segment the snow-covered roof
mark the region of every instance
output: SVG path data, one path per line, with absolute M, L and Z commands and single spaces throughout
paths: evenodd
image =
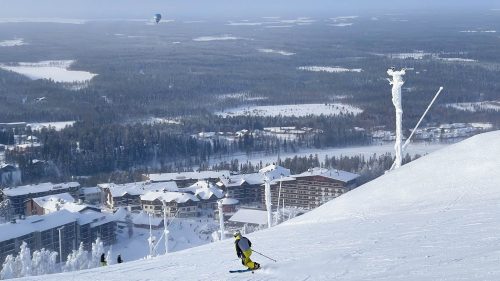
M 77 217 L 72 213 L 66 210 L 62 210 L 57 212 L 46 215 L 38 216 L 38 215 L 26 217 L 26 218 L 21 220 L 17 220 L 16 223 L 8 223 L 0 224 L 0 241 L 3 241 L 26 235 L 36 231 L 43 231 L 64 225 L 73 222 L 75 222 Z
M 91 210 L 89 210 L 83 211 L 85 212 L 74 214 L 77 215 L 78 224 L 83 225 L 90 223 L 92 228 L 93 227 L 105 224 L 111 222 L 111 221 L 115 221 L 118 219 L 112 214 L 103 212 L 99 212 Z
M 11 188 L 3 189 L 3 193 L 8 196 L 17 196 L 37 193 L 53 191 L 54 190 L 65 190 L 76 187 L 78 187 L 81 185 L 77 182 L 60 183 L 56 184 L 49 182 L 45 183 L 32 185 L 28 185 Z
M 226 198 L 222 199 L 222 205 L 234 205 L 239 204 L 239 200 L 233 198 L 229 198 L 225 197 Z
M 218 186 L 233 187 L 243 185 L 245 182 L 251 185 L 259 185 L 264 184 L 264 175 L 259 173 L 250 173 L 252 174 L 247 174 L 231 175 L 228 177 L 224 177 L 220 178 L 220 180 L 217 184 Z
M 113 197 L 120 197 L 126 194 L 135 195 L 142 195 L 150 191 L 166 191 L 173 192 L 178 191 L 177 184 L 174 182 L 159 182 L 155 183 L 149 182 L 133 182 L 135 183 L 119 184 L 110 183 L 102 184 L 98 184 L 98 188 L 99 187 L 103 189 L 108 189 Z
M 300 174 L 292 175 L 292 177 L 296 178 L 314 176 L 320 176 L 336 180 L 343 182 L 348 182 L 355 179 L 359 177 L 359 175 L 357 174 L 352 173 L 344 171 L 333 169 L 328 169 L 316 167 L 316 168 L 309 169 L 309 170 L 305 172 Z
M 101 190 L 97 187 L 84 187 L 86 188 L 82 188 L 81 191 L 84 194 L 90 194 L 101 193 Z
M 213 196 L 215 196 L 220 199 L 224 196 L 224 195 L 223 191 L 215 186 L 214 184 L 207 181 L 199 181 L 194 184 L 186 188 L 182 188 L 179 190 L 186 192 L 191 192 L 196 196 L 203 200 L 207 200 L 211 198 Z
M 142 200 L 149 201 L 161 200 L 159 201 L 171 202 L 175 201 L 177 203 L 185 203 L 189 201 L 191 201 L 195 202 L 200 201 L 196 196 L 190 193 L 180 192 L 152 192 L 150 191 L 140 196 L 141 201 Z
M 248 223 L 262 225 L 267 224 L 267 211 L 263 210 L 249 209 L 240 209 L 228 220 L 233 222 Z
M 267 166 L 258 171 L 260 172 L 259 173 L 264 175 L 265 176 L 271 181 L 277 179 L 281 177 L 285 177 L 290 175 L 290 170 L 280 166 L 273 164 L 268 166 Z
M 149 174 L 147 176 L 151 182 L 163 182 L 179 180 L 198 180 L 211 179 L 220 178 L 226 176 L 226 177 L 230 175 L 230 171 L 226 170 L 219 171 L 207 171 L 193 172 L 171 173 Z

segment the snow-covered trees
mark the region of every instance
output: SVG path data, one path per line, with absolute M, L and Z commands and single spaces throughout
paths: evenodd
M 14 278 L 18 277 L 18 273 L 17 268 L 15 261 L 15 259 L 12 255 L 8 255 L 5 260 L 5 261 L 2 266 L 2 270 L 0 272 L 0 279 L 7 279 Z
M 2 266 L 2 270 L 0 273 L 0 279 L 5 279 L 47 274 L 56 272 L 57 253 L 43 249 L 35 251 L 32 257 L 30 250 L 24 241 L 20 247 L 20 253 L 15 257 L 8 255 L 5 260 Z
M 81 270 L 89 268 L 89 255 L 88 251 L 85 251 L 84 248 L 83 243 L 80 243 L 79 249 L 77 251 L 73 250 L 74 251 L 70 254 L 68 256 L 66 263 L 64 267 L 64 271 L 74 271 Z
M 91 260 L 89 261 L 88 268 L 100 267 L 100 259 L 101 255 L 105 252 L 104 249 L 103 243 L 99 237 L 98 237 L 95 242 L 96 243 L 92 243 L 92 245 Z
M 57 259 L 58 253 L 47 250 L 42 248 L 40 251 L 33 252 L 32 263 L 32 275 L 40 275 L 49 274 L 57 272 L 56 263 L 57 265 Z
M 30 250 L 27 246 L 26 242 L 23 241 L 22 245 L 20 247 L 20 252 L 18 256 L 16 258 L 16 263 L 19 269 L 20 275 L 20 276 L 24 277 L 25 276 L 31 276 L 32 274 L 32 265 L 31 254 Z
M 92 254 L 85 250 L 82 242 L 78 249 L 69 254 L 65 265 L 58 265 L 57 262 L 58 253 L 46 249 L 36 250 L 31 254 L 30 249 L 24 241 L 20 247 L 20 253 L 16 256 L 8 255 L 2 265 L 0 273 L 0 280 L 30 276 L 49 274 L 64 271 L 76 271 L 100 266 L 100 259 L 102 254 L 105 253 L 103 242 L 98 237 L 92 245 Z M 111 246 L 107 252 L 107 262 L 112 261 L 112 250 Z

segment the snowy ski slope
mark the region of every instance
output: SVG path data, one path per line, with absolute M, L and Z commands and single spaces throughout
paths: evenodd
M 249 235 L 255 249 L 278 260 L 276 264 L 256 254 L 252 255 L 264 268 L 254 273 L 229 274 L 227 270 L 243 268 L 235 256 L 231 240 L 211 244 L 174 253 L 153 259 L 133 262 L 79 272 L 29 278 L 24 280 L 107 280 L 291 280 L 482 280 L 500 280 L 500 130 L 476 136 L 457 144 L 449 146 L 406 165 L 334 200 L 311 212 L 272 229 L 254 233 Z

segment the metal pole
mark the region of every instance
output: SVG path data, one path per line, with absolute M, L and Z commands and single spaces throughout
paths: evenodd
M 271 228 L 272 226 L 272 208 L 271 195 L 271 191 L 269 179 L 266 175 L 265 184 L 265 200 L 267 212 L 268 222 L 268 228 Z
M 222 199 L 218 201 L 219 220 L 220 226 L 220 232 L 221 232 L 220 236 L 220 240 L 224 240 L 225 236 L 224 221 L 224 217 L 223 208 Z
M 62 227 L 58 228 L 59 240 L 59 257 L 60 255 L 59 259 L 61 264 L 62 264 L 62 243 L 61 230 L 65 228 L 64 227 L 63 225 Z
M 279 222 L 280 214 L 280 208 L 279 210 L 280 205 L 280 201 L 282 186 L 282 182 L 283 176 L 281 175 L 280 179 L 280 183 L 278 197 L 277 206 L 276 217 L 275 224 L 276 226 Z
M 278 262 L 276 260 L 265 255 L 259 252 L 252 249 L 252 251 L 258 254 L 271 260 L 275 262 Z
M 444 88 L 442 87 L 440 87 L 438 91 L 434 97 L 424 113 L 420 119 L 417 124 L 408 138 L 405 142 L 402 148 L 403 150 L 404 151 L 410 142 L 415 132 L 418 128 L 420 124 L 425 117 L 428 112 L 437 98 L 440 94 Z
M 165 248 L 165 254 L 169 253 L 168 252 L 168 234 L 169 234 L 167 222 L 167 218 L 166 203 L 167 202 L 163 201 L 163 205 L 164 221 L 164 236 L 165 242 L 164 240 Z

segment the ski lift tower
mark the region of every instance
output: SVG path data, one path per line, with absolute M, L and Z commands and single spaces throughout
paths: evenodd
M 392 80 L 388 78 L 389 81 L 392 86 L 392 101 L 394 105 L 396 113 L 396 131 L 395 150 L 396 158 L 395 162 L 394 169 L 396 169 L 400 167 L 402 163 L 402 118 L 403 114 L 402 103 L 401 89 L 404 83 L 403 78 L 406 72 L 404 68 L 398 71 L 393 67 L 386 71 L 388 75 L 392 77 Z

